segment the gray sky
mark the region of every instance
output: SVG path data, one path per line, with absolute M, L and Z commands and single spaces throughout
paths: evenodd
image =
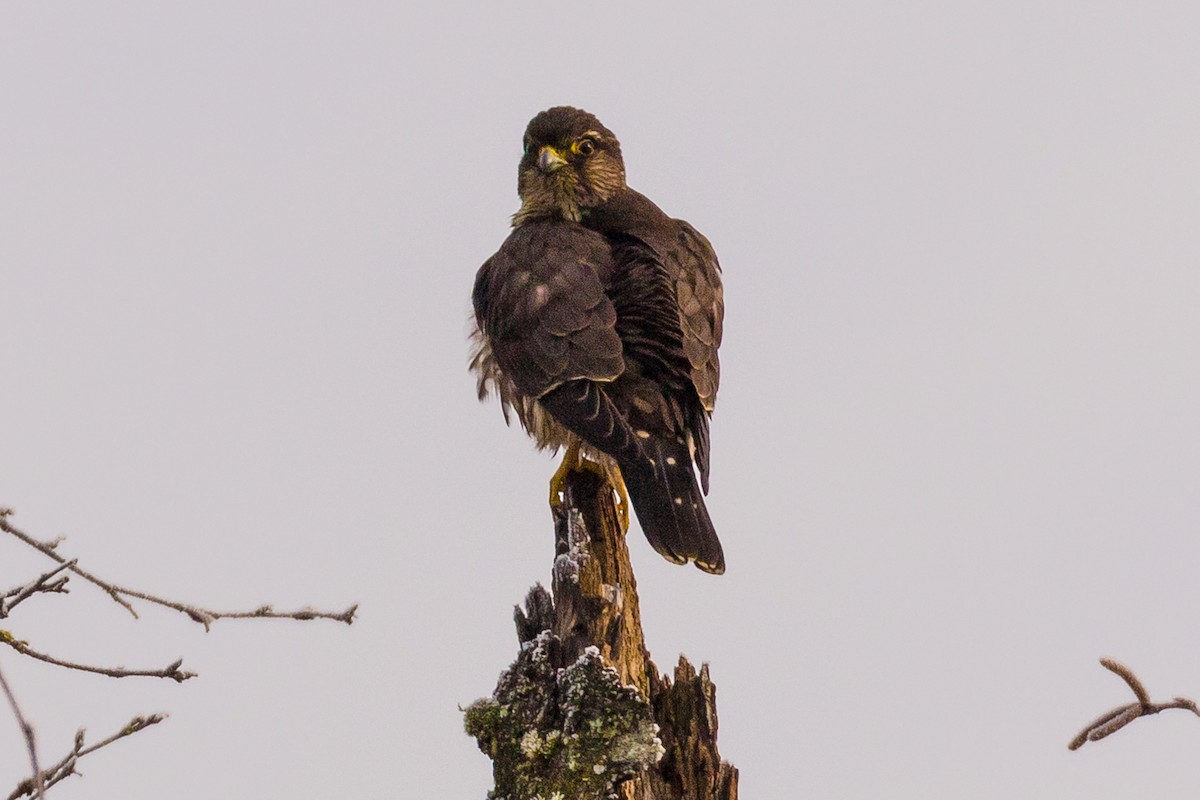
M 192 3 L 8 3 L 0 9 L 0 365 L 0 501 L 31 534 L 68 535 L 67 552 L 109 579 L 214 607 L 363 604 L 357 624 L 220 623 L 212 632 L 152 609 L 138 622 L 86 587 L 22 607 L 5 628 L 64 658 L 159 667 L 181 655 L 202 677 L 182 686 L 66 674 L 0 651 L 0 662 L 37 725 L 46 759 L 64 754 L 78 725 L 101 737 L 142 711 L 169 710 L 169 722 L 90 758 L 55 797 L 483 797 L 491 764 L 462 732 L 458 706 L 488 693 L 516 650 L 510 607 L 549 572 L 553 540 L 544 496 L 554 463 L 474 397 L 465 344 L 473 272 L 507 235 L 524 123 L 541 108 L 567 102 L 595 112 L 622 139 L 631 184 L 709 235 L 724 264 L 728 310 L 709 502 L 729 563 L 720 579 L 665 563 L 631 532 L 649 646 L 664 669 L 682 652 L 710 663 L 719 691 L 722 753 L 740 768 L 747 798 L 1060 798 L 1193 797 L 1200 793 L 1200 719 L 1170 711 L 1072 755 L 1064 745 L 1092 717 L 1130 698 L 1095 659 L 1112 655 L 1134 666 L 1157 699 L 1199 694 L 1200 257 L 1200 8 L 1193 3 L 808 3 L 702 11 L 693 5 L 582 4 Z M 24 773 L 21 742 L 0 711 L 0 791 Z M 0 540 L 0 585 L 27 581 L 43 563 Z

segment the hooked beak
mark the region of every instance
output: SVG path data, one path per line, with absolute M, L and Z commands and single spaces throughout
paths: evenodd
M 542 147 L 538 154 L 537 165 L 540 170 L 545 173 L 549 173 L 554 171 L 567 164 L 567 161 L 552 147 L 547 145 Z

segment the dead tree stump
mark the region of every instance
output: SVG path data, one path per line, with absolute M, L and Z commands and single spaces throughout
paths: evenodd
M 625 541 L 618 524 L 610 484 L 593 472 L 575 472 L 568 476 L 562 513 L 555 523 L 556 552 L 552 575 L 552 594 L 536 584 L 514 616 L 521 649 L 515 662 L 503 673 L 492 697 L 477 701 L 465 710 L 465 727 L 494 762 L 494 800 L 737 800 L 737 769 L 721 760 L 717 747 L 716 691 L 706 664 L 698 672 L 682 655 L 671 679 L 660 674 L 644 645 L 635 580 Z

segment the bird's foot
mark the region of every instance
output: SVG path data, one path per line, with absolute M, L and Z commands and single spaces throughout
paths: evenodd
M 629 527 L 631 506 L 625 483 L 619 467 L 615 463 L 605 467 L 598 465 L 605 473 L 615 495 L 615 508 L 622 534 L 627 533 Z
M 615 494 L 614 505 L 622 533 L 628 532 L 630 517 L 630 503 L 624 481 L 619 468 L 614 464 L 600 464 L 583 456 L 578 445 L 573 444 L 568 447 L 558 468 L 550 480 L 549 491 L 549 503 L 555 520 L 562 515 L 565 498 L 565 487 L 567 478 L 572 471 L 585 471 L 594 473 L 609 485 Z
M 560 465 L 550 479 L 549 488 L 549 502 L 554 519 L 558 519 L 562 514 L 562 507 L 565 500 L 565 486 L 568 475 L 573 471 L 580 468 L 582 460 L 578 444 L 572 444 L 567 447 Z

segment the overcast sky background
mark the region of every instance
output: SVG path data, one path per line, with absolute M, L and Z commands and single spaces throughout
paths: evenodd
M 53 798 L 484 797 L 491 765 L 462 730 L 458 706 L 488 694 L 517 649 L 510 608 L 549 570 L 553 547 L 545 484 L 556 463 L 474 397 L 466 340 L 473 273 L 506 236 L 525 122 L 545 106 L 573 103 L 594 112 L 622 139 L 630 183 L 710 237 L 725 269 L 727 315 L 709 502 L 728 560 L 720 579 L 665 563 L 631 530 L 648 644 L 663 669 L 681 653 L 710 664 L 719 689 L 720 743 L 748 798 L 1060 798 L 1195 797 L 1200 791 L 1200 719 L 1172 711 L 1070 754 L 1065 745 L 1089 719 L 1132 698 L 1096 658 L 1126 660 L 1158 699 L 1200 694 L 1200 88 L 1200 6 L 1190 2 L 827 2 L 701 10 L 692 4 L 4 2 L 0 16 L 0 500 L 31 535 L 70 536 L 62 552 L 119 583 L 218 608 L 363 605 L 357 623 L 221 622 L 209 633 L 176 614 L 146 608 L 140 622 L 76 579 L 70 596 L 32 599 L 2 625 L 44 651 L 92 663 L 161 667 L 181 656 L 201 677 L 185 684 L 70 674 L 0 650 L 0 663 L 36 726 L 46 762 L 65 755 L 78 725 L 99 739 L 141 712 L 170 711 L 168 722 L 87 758 Z M 0 793 L 27 773 L 19 732 L 0 708 Z M 15 541 L 0 541 L 0 586 L 24 583 L 47 566 Z

